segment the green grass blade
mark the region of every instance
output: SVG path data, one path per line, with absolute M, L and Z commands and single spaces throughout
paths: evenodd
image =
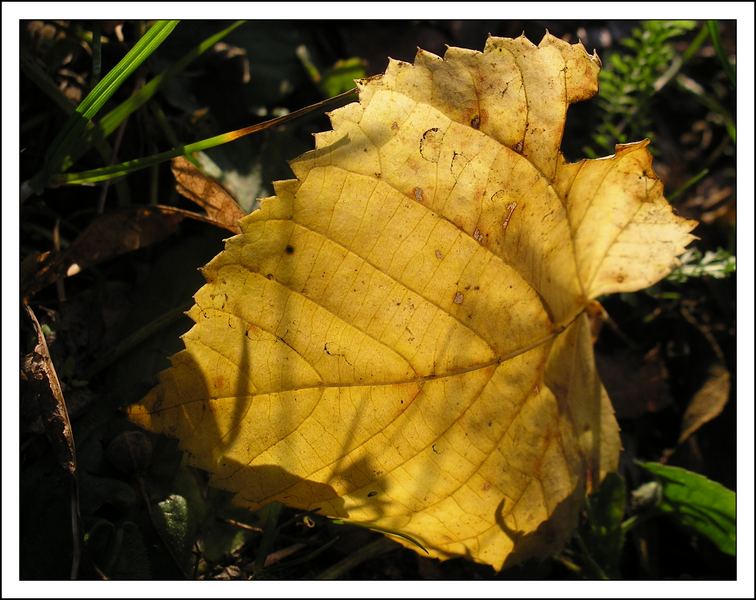
M 719 59 L 722 64 L 726 74 L 730 80 L 734 89 L 736 86 L 736 76 L 735 71 L 726 54 L 721 44 L 721 41 L 719 33 L 719 25 L 717 21 L 711 20 L 706 22 L 712 42 L 712 44 Z
M 709 168 L 705 168 L 699 172 L 685 182 L 678 188 L 672 193 L 667 196 L 667 201 L 671 203 L 691 187 L 698 183 L 702 179 L 709 174 Z
M 50 179 L 50 186 L 80 184 L 90 184 L 117 178 L 168 160 L 176 157 L 210 149 L 222 145 L 240 138 L 281 124 L 318 109 L 325 105 L 353 94 L 355 90 L 350 91 L 292 112 L 288 114 L 243 128 L 201 140 L 190 144 L 179 146 L 170 150 L 149 156 L 136 159 L 109 166 L 76 173 L 59 173 Z
M 244 20 L 239 20 L 228 27 L 207 38 L 187 53 L 183 57 L 145 84 L 140 90 L 102 117 L 99 123 L 102 134 L 107 137 L 131 114 L 148 101 L 163 85 L 168 80 L 183 70 L 196 58 L 200 56 L 210 48 L 244 23 Z
M 93 118 L 104 104 L 120 87 L 127 78 L 162 44 L 178 23 L 177 19 L 172 21 L 159 21 L 153 25 L 126 55 L 93 89 L 76 109 L 84 118 L 89 119 Z
M 174 29 L 179 21 L 157 21 L 115 67 L 110 70 L 78 106 L 53 141 L 45 158 L 45 166 L 33 179 L 31 183 L 33 189 L 38 192 L 45 187 L 51 174 L 63 167 L 65 159 L 76 145 L 80 144 L 83 135 L 92 118 L 133 72 L 152 54 Z

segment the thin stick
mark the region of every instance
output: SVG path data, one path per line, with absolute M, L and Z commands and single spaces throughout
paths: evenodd
M 341 577 L 360 564 L 399 547 L 397 544 L 384 537 L 382 537 L 359 549 L 319 574 L 315 579 L 322 580 L 332 580 Z

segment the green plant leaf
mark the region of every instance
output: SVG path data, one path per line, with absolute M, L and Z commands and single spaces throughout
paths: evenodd
M 658 463 L 638 462 L 639 465 L 659 479 L 662 485 L 662 498 L 658 509 L 671 515 L 679 524 L 693 529 L 713 542 L 722 552 L 734 556 L 736 552 L 736 496 L 735 492 L 703 476 L 678 467 L 667 466 Z
M 598 104 L 601 109 L 601 118 L 592 137 L 596 148 L 611 151 L 616 143 L 623 143 L 632 138 L 651 137 L 651 98 L 659 91 L 661 81 L 667 82 L 673 74 L 677 73 L 689 56 L 678 58 L 670 39 L 683 35 L 696 27 L 696 21 L 645 21 L 633 31 L 631 37 L 622 40 L 622 46 L 627 50 L 608 55 L 606 69 L 601 72 Z M 694 42 L 700 45 L 704 38 L 700 36 Z
M 691 248 L 680 257 L 681 264 L 668 276 L 668 280 L 678 283 L 684 283 L 690 278 L 711 277 L 717 279 L 723 279 L 736 271 L 736 257 L 720 247 L 716 252 L 708 251 L 703 255 L 697 248 Z
M 626 488 L 624 479 L 619 474 L 612 472 L 606 476 L 597 492 L 591 495 L 587 501 L 587 531 L 585 535 L 586 545 L 591 555 L 599 564 L 604 572 L 611 578 L 619 577 L 619 561 L 624 542 L 624 533 L 622 526 L 626 504 Z
M 203 550 L 203 556 L 209 563 L 216 563 L 222 560 L 258 534 L 253 527 L 245 528 L 232 525 L 232 522 L 249 525 L 244 521 L 250 519 L 250 512 L 242 508 L 232 505 L 231 499 L 232 495 L 225 491 L 214 488 L 208 488 L 206 492 L 207 511 L 205 519 L 200 528 L 200 534 Z
M 356 80 L 366 77 L 365 62 L 362 58 L 353 57 L 344 60 L 340 60 L 322 74 L 322 78 L 319 83 L 319 87 L 322 93 L 326 98 L 340 94 L 353 88 Z
M 179 566 L 185 574 L 189 572 L 192 559 L 192 548 L 196 535 L 197 521 L 191 506 L 184 496 L 177 494 L 171 494 L 164 500 L 158 503 L 155 512 L 156 517 L 155 522 L 157 530 Z

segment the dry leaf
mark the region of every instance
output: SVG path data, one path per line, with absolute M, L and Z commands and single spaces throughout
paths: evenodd
M 669 273 L 695 224 L 675 216 L 664 198 L 644 142 L 619 146 L 615 156 L 568 165 L 559 152 L 568 105 L 597 92 L 598 58 L 547 34 L 537 47 L 525 39 L 489 38 L 484 52 L 449 47 L 443 59 L 419 50 L 414 65 L 392 60 L 384 75 L 359 82 L 361 100 L 330 113 L 334 130 L 316 135 L 316 149 L 291 162 L 297 179 L 275 183 L 276 194 L 241 222 L 242 231 L 203 269 L 208 282 L 197 294 L 190 315 L 197 324 L 183 337 L 187 349 L 174 356 L 158 385 L 129 415 L 143 427 L 178 437 L 192 464 L 212 472 L 212 483 L 236 492 L 236 502 L 255 509 L 273 500 L 415 538 L 436 557 L 464 556 L 496 566 L 556 550 L 572 530 L 586 490 L 618 464 L 619 436 L 611 405 L 596 372 L 586 306 L 600 294 L 641 289 Z M 408 538 L 396 540 L 416 549 Z
M 173 233 L 184 218 L 201 221 L 236 233 L 240 232 L 238 221 L 244 214 L 230 195 L 218 184 L 197 171 L 186 161 L 187 165 L 173 165 L 178 183 L 177 190 L 206 210 L 204 214 L 164 205 L 143 206 L 122 210 L 115 210 L 99 215 L 83 230 L 66 250 L 59 253 L 28 257 L 22 266 L 22 288 L 24 296 L 30 297 L 59 279 L 76 275 L 91 267 L 123 254 L 143 248 L 161 241 Z M 201 198 L 198 193 L 206 194 Z
M 597 367 L 602 380 L 610 395 L 618 419 L 636 419 L 649 412 L 654 413 L 670 405 L 672 401 L 668 383 L 668 373 L 663 359 L 660 353 L 660 346 L 656 346 L 644 354 L 630 347 L 624 346 L 616 349 L 610 354 L 596 354 Z
M 240 233 L 239 221 L 245 214 L 231 195 L 217 182 L 198 171 L 185 157 L 177 157 L 172 162 L 172 170 L 177 183 L 177 191 L 182 195 L 203 208 L 209 218 L 216 222 L 218 226 L 227 229 L 233 233 Z
M 60 466 L 74 478 L 76 473 L 76 454 L 73 433 L 63 392 L 41 327 L 31 307 L 25 304 L 24 307 L 33 325 L 37 340 L 34 350 L 25 357 L 23 370 L 37 404 L 37 409 Z
M 715 363 L 709 367 L 709 372 L 706 381 L 693 397 L 686 409 L 682 419 L 681 430 L 678 440 L 678 445 L 682 444 L 701 427 L 721 414 L 729 400 L 730 388 L 730 373 L 721 363 Z
M 25 277 L 22 281 L 22 289 L 25 296 L 31 296 L 60 278 L 75 275 L 93 266 L 122 254 L 139 249 L 160 241 L 174 232 L 184 215 L 164 211 L 157 207 L 139 207 L 133 209 L 112 211 L 99 215 L 84 229 L 64 252 L 47 256 L 45 261 L 39 261 L 24 273 Z
M 28 304 L 24 303 L 24 307 L 32 323 L 37 342 L 32 352 L 24 358 L 24 372 L 31 392 L 31 396 L 37 404 L 38 411 L 59 466 L 70 476 L 68 481 L 71 523 L 70 522 L 72 540 L 71 545 L 72 554 L 70 578 L 77 579 L 81 557 L 81 519 L 77 475 L 77 462 L 74 438 L 68 411 L 60 382 L 48 348 L 44 333 L 34 312 Z

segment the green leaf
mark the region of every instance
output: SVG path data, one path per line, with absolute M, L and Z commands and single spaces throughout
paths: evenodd
M 619 561 L 624 542 L 624 533 L 622 526 L 626 504 L 626 488 L 624 479 L 618 473 L 608 473 L 597 492 L 589 497 L 587 503 L 588 529 L 585 536 L 585 541 L 591 555 L 599 564 L 609 577 L 615 578 L 619 576 Z
M 189 503 L 185 497 L 178 494 L 171 494 L 164 500 L 158 503 L 155 512 L 155 522 L 157 531 L 171 552 L 179 566 L 185 574 L 189 572 L 192 562 L 192 549 L 196 534 L 197 522 Z
M 200 527 L 199 534 L 202 542 L 203 558 L 210 563 L 218 563 L 258 534 L 255 530 L 254 526 L 244 527 L 253 516 L 250 511 L 232 504 L 233 495 L 217 488 L 209 487 L 206 492 L 206 508 L 204 521 Z M 236 522 L 238 526 L 234 526 L 232 522 Z
M 177 471 L 170 488 L 172 493 L 163 501 L 158 502 L 154 512 L 156 529 L 174 560 L 184 574 L 188 576 L 191 572 L 194 561 L 193 548 L 198 536 L 200 525 L 205 518 L 207 510 L 197 479 L 189 468 L 181 466 Z
M 588 516 L 592 527 L 598 532 L 606 532 L 619 528 L 625 513 L 626 493 L 624 480 L 619 474 L 611 472 L 607 474 L 598 491 L 589 497 L 588 504 Z
M 362 58 L 355 57 L 343 60 L 339 60 L 330 68 L 323 73 L 322 78 L 319 83 L 319 87 L 322 93 L 326 98 L 334 96 L 352 89 L 355 85 L 355 80 L 366 77 L 365 62 Z
M 638 462 L 640 466 L 658 478 L 662 485 L 662 498 L 658 509 L 669 514 L 681 525 L 692 529 L 711 540 L 722 552 L 735 556 L 736 552 L 736 494 L 722 485 L 703 476 L 678 467 L 667 466 L 657 463 L 646 463 Z

